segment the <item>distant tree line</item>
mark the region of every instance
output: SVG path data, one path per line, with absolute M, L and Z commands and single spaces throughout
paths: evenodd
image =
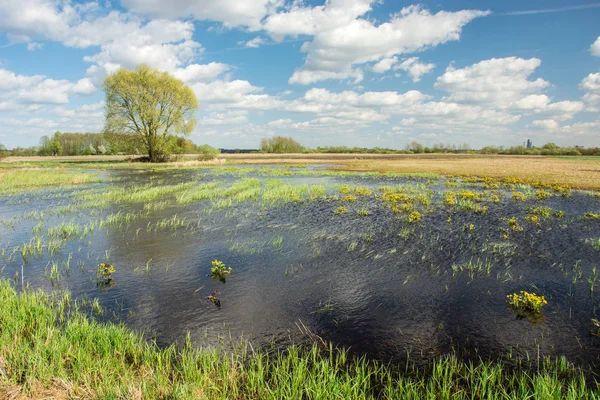
M 600 156 L 600 147 L 561 147 L 553 143 L 548 143 L 540 147 L 513 146 L 506 148 L 502 146 L 487 146 L 480 149 L 471 149 L 468 144 L 457 145 L 453 144 L 435 144 L 431 146 L 426 146 L 414 141 L 406 145 L 403 150 L 376 147 L 370 148 L 339 146 L 308 148 L 303 146 L 291 137 L 283 137 L 279 136 L 261 139 L 261 145 L 259 150 L 248 149 L 240 150 L 217 149 L 207 145 L 197 145 L 187 138 L 176 136 L 171 136 L 167 139 L 166 148 L 169 154 L 199 154 L 199 159 L 206 160 L 215 158 L 221 151 L 225 153 L 249 153 L 253 152 L 274 153 L 322 153 L 371 154 L 423 154 L 440 153 L 475 154 L 532 155 Z M 103 133 L 65 133 L 57 132 L 52 136 L 42 136 L 39 146 L 27 147 L 17 147 L 9 150 L 0 143 L 0 158 L 8 156 L 67 156 L 104 154 L 109 155 L 116 154 L 139 155 L 144 153 L 138 146 L 139 142 L 130 135 L 123 135 Z
M 600 156 L 600 147 L 589 148 L 579 147 L 561 147 L 553 143 L 548 143 L 541 147 L 514 146 L 506 148 L 502 146 L 487 146 L 480 149 L 472 149 L 470 145 L 466 144 L 457 145 L 455 144 L 445 144 L 441 143 L 430 146 L 426 146 L 418 142 L 414 141 L 406 145 L 403 150 L 376 147 L 369 148 L 338 146 L 309 148 L 305 147 L 290 137 L 285 137 L 278 136 L 268 139 L 266 138 L 261 140 L 260 151 L 266 153 L 336 153 L 359 154 L 417 154 L 446 153 L 469 154 L 493 154 L 516 155 L 573 155 Z
M 39 145 L 25 148 L 17 147 L 9 151 L 4 146 L 0 145 L 0 156 L 73 156 L 96 155 L 112 155 L 116 154 L 137 155 L 144 153 L 138 146 L 138 142 L 135 137 L 127 135 L 96 133 L 64 133 L 57 131 L 51 136 L 42 136 Z M 219 150 L 207 145 L 197 145 L 190 140 L 180 136 L 172 136 L 167 139 L 166 147 L 169 154 L 198 154 L 200 159 L 211 159 L 219 155 Z

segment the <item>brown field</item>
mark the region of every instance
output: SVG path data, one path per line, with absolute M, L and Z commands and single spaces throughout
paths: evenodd
M 575 188 L 584 189 L 600 190 L 600 159 L 564 158 L 537 156 L 472 155 L 442 155 L 438 154 L 416 155 L 389 155 L 367 154 L 363 155 L 347 154 L 306 154 L 284 155 L 251 154 L 247 155 L 237 154 L 224 156 L 231 162 L 249 164 L 276 163 L 332 163 L 336 164 L 333 168 L 343 170 L 412 173 L 417 172 L 456 176 L 472 176 L 502 178 L 509 177 L 546 183 L 568 184 Z
M 535 156 L 472 155 L 435 154 L 409 155 L 369 154 L 223 154 L 218 157 L 230 164 L 286 164 L 290 163 L 333 164 L 332 168 L 343 170 L 412 173 L 431 173 L 454 176 L 472 176 L 502 178 L 510 177 L 546 183 L 570 184 L 573 188 L 600 190 L 600 158 L 583 159 L 578 157 L 566 158 Z M 8 157 L 2 162 L 91 162 L 124 161 L 132 156 L 82 156 L 78 157 Z M 168 163 L 175 166 L 189 164 L 181 161 L 193 159 L 196 155 L 184 155 L 179 163 Z

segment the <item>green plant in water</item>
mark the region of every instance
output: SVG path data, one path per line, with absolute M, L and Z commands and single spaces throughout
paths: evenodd
M 597 285 L 596 283 L 598 279 L 598 274 L 597 267 L 594 267 L 591 272 L 591 274 L 589 278 L 587 278 L 588 283 L 590 287 L 590 294 L 593 294 L 595 286 Z
M 563 211 L 558 210 L 553 212 L 554 217 L 561 219 L 564 218 L 565 214 L 564 211 Z
M 517 319 L 527 319 L 533 323 L 537 323 L 543 320 L 544 316 L 541 312 L 542 307 L 548 303 L 544 296 L 542 296 L 524 291 L 520 291 L 520 293 L 512 293 L 507 296 L 509 306 L 511 310 L 517 317 Z
M 359 210 L 358 209 L 357 214 L 360 216 L 369 216 L 370 214 L 368 209 L 367 208 L 363 208 Z
M 342 206 L 339 206 L 335 211 L 335 215 L 341 215 L 347 212 L 347 208 Z
M 584 219 L 589 220 L 596 220 L 600 219 L 600 214 L 598 213 L 586 212 L 584 215 Z
M 540 218 L 536 215 L 529 215 L 525 217 L 525 220 L 530 223 L 536 225 L 538 225 L 540 221 Z
M 421 221 L 423 217 L 423 216 L 420 212 L 416 211 L 413 211 L 408 217 L 408 222 L 411 223 L 416 223 Z
M 542 190 L 536 190 L 535 195 L 536 199 L 540 200 L 544 200 L 550 197 L 552 197 L 552 193 Z
M 591 321 L 593 325 L 593 329 L 591 330 L 591 334 L 594 336 L 600 336 L 600 322 L 598 319 L 592 318 Z
M 211 263 L 212 264 L 211 271 L 211 277 L 217 279 L 222 282 L 225 283 L 226 279 L 226 275 L 227 276 L 231 274 L 232 269 L 231 267 L 227 267 L 222 261 L 214 259 Z
M 114 265 L 107 263 L 102 263 L 98 265 L 97 273 L 96 271 L 97 276 L 100 281 L 108 283 L 112 280 L 112 274 L 116 272 Z
M 527 200 L 527 196 L 523 193 L 518 191 L 517 192 L 513 192 L 511 196 L 512 198 L 513 199 L 519 201 L 525 201 Z

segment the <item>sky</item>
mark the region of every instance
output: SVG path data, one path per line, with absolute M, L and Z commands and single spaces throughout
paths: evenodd
M 191 87 L 199 100 L 198 123 L 190 138 L 196 143 L 223 148 L 257 148 L 262 137 L 291 136 L 306 147 L 331 146 L 387 147 L 401 149 L 414 140 L 429 146 L 436 144 L 468 144 L 472 147 L 521 145 L 530 138 L 535 146 L 550 142 L 566 146 L 600 146 L 600 3 L 588 1 L 527 0 L 523 1 L 462 0 L 409 2 L 393 0 L 133 0 L 92 1 L 42 0 L 0 0 L 0 143 L 9 148 L 36 146 L 41 136 L 61 132 L 101 132 L 104 124 L 103 78 L 121 68 L 134 69 L 140 62 L 170 73 Z

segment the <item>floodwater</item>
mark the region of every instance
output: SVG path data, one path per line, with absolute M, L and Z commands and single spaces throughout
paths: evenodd
M 80 226 L 118 212 L 133 213 L 143 210 L 144 203 L 127 203 L 59 210 L 73 203 L 85 191 L 98 194 L 114 188 L 148 184 L 158 186 L 189 182 L 205 183 L 217 180 L 227 186 L 239 179 L 240 169 L 233 173 L 219 168 L 198 170 L 102 172 L 102 182 L 74 188 L 55 188 L 9 196 L 0 196 L 0 249 L 6 249 L 0 263 L 1 275 L 14 280 L 18 289 L 22 284 L 47 290 L 67 289 L 76 297 L 98 298 L 106 312 L 95 317 L 107 321 L 120 321 L 165 345 L 184 339 L 188 331 L 199 347 L 247 338 L 256 347 L 282 346 L 307 339 L 306 330 L 360 355 L 401 364 L 409 359 L 420 364 L 452 350 L 470 359 L 519 358 L 564 355 L 577 365 L 592 367 L 600 357 L 600 338 L 591 335 L 591 318 L 600 318 L 600 281 L 595 281 L 593 267 L 600 267 L 600 250 L 592 244 L 600 238 L 600 220 L 583 218 L 586 212 L 599 213 L 600 198 L 575 190 L 569 198 L 557 195 L 544 200 L 514 201 L 508 188 L 497 189 L 505 195 L 483 214 L 443 206 L 444 190 L 485 190 L 475 183 L 446 188 L 443 181 L 416 178 L 304 174 L 292 169 L 290 175 L 266 176 L 253 170 L 243 176 L 294 184 L 323 185 L 327 196 L 340 195 L 339 185 L 366 186 L 376 191 L 381 186 L 403 187 L 433 193 L 433 202 L 421 222 L 410 224 L 373 196 L 357 196 L 357 201 L 345 202 L 328 197 L 272 204 L 250 199 L 221 209 L 208 199 L 177 206 L 173 193 L 157 200 L 168 204 L 128 223 L 99 226 L 91 233 L 71 236 L 55 254 L 29 255 L 26 263 L 14 248 L 30 241 L 37 226 L 42 237 L 49 228 L 69 221 Z M 536 323 L 516 318 L 507 306 L 506 295 L 523 290 L 546 296 L 543 321 Z M 565 212 L 564 218 L 550 217 L 535 225 L 524 221 L 529 208 L 541 205 Z M 225 284 L 209 277 L 211 262 L 217 258 L 233 269 Z M 98 263 L 110 263 L 117 268 L 109 285 L 100 283 L 95 273 Z M 523 230 L 503 239 L 504 217 L 518 217 Z M 187 225 L 157 229 L 147 228 L 173 217 L 184 218 Z M 469 263 L 485 267 L 474 272 L 460 271 L 455 267 Z M 207 300 L 208 295 L 218 296 L 220 307 Z M 348 210 L 339 216 L 335 211 L 342 205 Z M 59 275 L 50 276 L 53 261 Z M 367 210 L 369 215 L 359 215 L 358 210 Z

